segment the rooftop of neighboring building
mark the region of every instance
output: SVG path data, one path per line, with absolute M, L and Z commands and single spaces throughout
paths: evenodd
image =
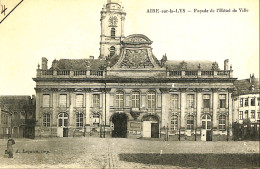
M 35 98 L 28 95 L 3 95 L 1 96 L 0 97 L 0 104 L 6 108 L 6 109 L 11 110 L 21 110 L 26 108 L 30 108 L 29 107 L 34 105 L 35 102 L 34 101 Z
M 249 76 L 251 77 L 247 79 L 237 80 L 234 82 L 234 90 L 233 95 L 237 95 L 254 94 L 259 94 L 260 90 L 259 82 L 259 78 L 255 78 L 254 74 Z

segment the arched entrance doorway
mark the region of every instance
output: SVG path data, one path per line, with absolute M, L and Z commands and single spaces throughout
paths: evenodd
M 117 113 L 113 115 L 111 120 L 113 124 L 114 128 L 112 132 L 112 137 L 116 137 L 125 138 L 127 137 L 127 120 L 128 118 L 126 114 L 124 113 Z
M 58 128 L 57 133 L 58 131 L 57 136 L 60 137 L 68 137 L 68 121 L 69 117 L 67 113 L 63 112 L 62 114 L 61 112 L 58 116 Z
M 157 116 L 153 115 L 147 115 L 142 118 L 142 133 L 143 131 L 142 135 L 143 137 L 152 138 L 159 138 L 159 120 Z
M 207 114 L 206 114 L 202 116 L 202 125 L 201 136 L 201 140 L 204 141 L 212 141 L 212 130 L 211 132 L 212 127 L 211 116 Z

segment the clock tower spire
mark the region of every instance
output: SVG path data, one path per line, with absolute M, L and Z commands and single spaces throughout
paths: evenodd
M 123 40 L 124 36 L 124 23 L 126 14 L 119 0 L 107 0 L 107 4 L 102 8 L 101 13 L 101 20 L 100 18 L 101 24 L 101 31 L 100 50 L 100 54 L 99 58 L 102 59 L 106 59 L 113 56 L 114 55 L 119 55 L 120 53 L 120 41 Z

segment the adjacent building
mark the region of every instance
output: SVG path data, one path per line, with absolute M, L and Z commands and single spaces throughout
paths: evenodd
M 10 136 L 11 130 L 11 115 L 8 110 L 7 107 L 0 102 L 0 138 L 8 138 Z
M 6 138 L 9 136 L 11 136 L 15 138 L 34 138 L 35 116 L 35 96 L 31 97 L 32 96 L 0 96 L 1 112 L 1 133 L 2 138 Z
M 168 60 L 166 54 L 159 61 L 152 51 L 152 41 L 146 36 L 142 34 L 133 34 L 125 37 L 124 26 L 126 13 L 117 0 L 108 0 L 106 5 L 101 11 L 101 26 L 100 55 L 97 60 L 93 57 L 80 59 L 66 59 L 54 60 L 48 69 L 48 58 L 42 58 L 41 67 L 38 66 L 36 78 L 32 78 L 36 83 L 36 116 L 35 137 L 52 137 L 95 136 L 100 135 L 108 137 L 143 137 L 162 138 L 166 137 L 173 140 L 224 140 L 232 135 L 232 99 L 233 83 L 237 79 L 233 77 L 233 71 L 228 60 L 224 60 L 224 69 L 220 68 L 216 62 L 206 61 L 188 61 Z
M 240 80 L 235 81 L 234 86 L 234 92 L 232 97 L 233 99 L 233 107 L 234 117 L 233 121 L 235 122 L 239 122 L 241 124 L 246 120 L 250 122 L 253 125 L 257 125 L 259 129 L 260 121 L 260 98 L 259 79 L 254 77 L 254 75 L 250 75 L 250 78 L 246 79 Z

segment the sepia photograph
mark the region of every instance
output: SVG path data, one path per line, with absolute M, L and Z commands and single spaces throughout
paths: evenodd
M 0 0 L 0 155 L 0 168 L 210 168 L 259 168 L 260 117 L 259 52 L 259 0 L 95 0 Z

